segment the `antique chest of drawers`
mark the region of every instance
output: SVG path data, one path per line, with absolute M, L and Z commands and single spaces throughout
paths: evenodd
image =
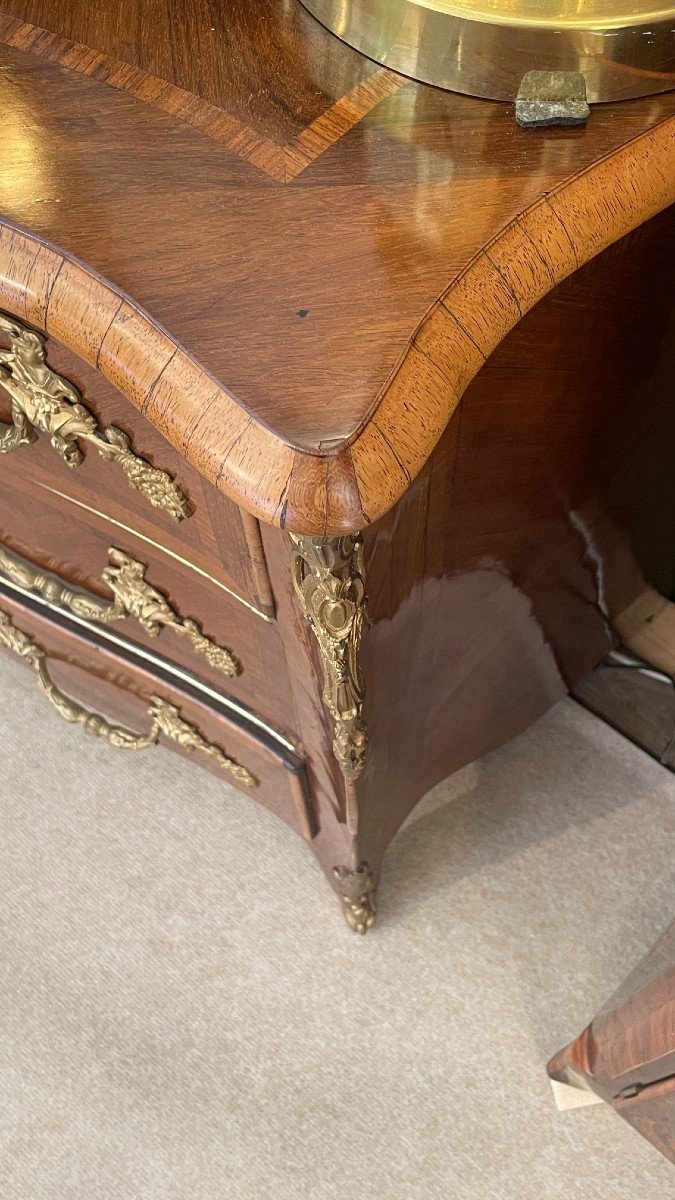
M 62 718 L 128 752 L 166 743 L 271 809 L 311 845 L 355 931 L 371 927 L 383 851 L 428 788 L 533 722 L 605 654 L 625 613 L 649 587 L 668 595 L 674 582 L 672 464 L 675 93 L 596 108 L 586 129 L 519 130 L 509 106 L 443 93 L 374 65 L 332 37 L 294 0 L 230 3 L 225 21 L 200 2 L 150 12 L 139 0 L 120 0 L 105 6 L 16 2 L 0 5 L 0 78 L 5 124 L 0 152 L 0 643 L 33 670 L 38 690 Z

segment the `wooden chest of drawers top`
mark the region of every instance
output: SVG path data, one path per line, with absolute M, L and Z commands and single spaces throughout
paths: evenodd
M 674 199 L 672 94 L 595 109 L 586 130 L 522 131 L 509 108 L 437 91 L 378 68 L 337 41 L 297 4 L 274 0 L 228 6 L 228 21 L 211 20 L 209 7 L 187 3 L 150 14 L 140 0 L 119 0 L 94 15 L 90 5 L 9 0 L 0 17 L 6 191 L 3 200 L 0 306 L 53 335 L 111 381 L 189 462 L 244 509 L 272 523 L 308 534 L 351 532 L 380 517 L 405 491 L 435 446 L 463 390 L 494 345 L 535 301 L 581 262 Z M 607 170 L 582 173 L 607 154 Z M 7 221 L 29 228 L 36 237 L 17 233 Z

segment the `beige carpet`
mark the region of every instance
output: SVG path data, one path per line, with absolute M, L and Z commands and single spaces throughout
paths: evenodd
M 336 902 L 302 842 L 245 798 L 162 749 L 128 757 L 66 726 L 39 699 L 30 673 L 2 656 L 0 663 L 2 774 L 2 934 L 0 1079 L 2 1200 L 474 1200 L 665 1200 L 675 1186 L 672 1166 L 604 1106 L 558 1114 L 543 1070 L 547 1056 L 576 1033 L 673 917 L 674 777 L 569 700 L 512 745 L 461 772 L 431 793 L 390 850 L 381 894 L 381 922 L 372 935 L 360 940 L 343 927 Z

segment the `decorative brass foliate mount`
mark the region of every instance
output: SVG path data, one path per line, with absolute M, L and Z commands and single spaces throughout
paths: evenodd
M 339 867 L 334 869 L 334 876 L 338 880 L 343 911 L 347 923 L 355 932 L 364 935 L 374 923 L 376 914 L 376 890 L 374 876 L 367 863 L 362 863 L 360 867 L 354 871 Z
M 126 617 L 136 618 L 145 631 L 155 637 L 162 627 L 169 628 L 175 633 L 186 638 L 196 653 L 204 657 L 210 666 L 230 677 L 241 674 L 241 667 L 230 651 L 205 636 L 194 621 L 182 618 L 173 608 L 163 593 L 151 586 L 145 579 L 146 566 L 119 549 L 111 547 L 109 551 L 110 564 L 102 573 L 102 579 L 114 594 L 114 601 L 107 601 L 90 594 L 70 588 L 55 577 L 44 574 L 32 564 L 11 552 L 0 543 L 0 574 L 27 590 L 38 593 L 53 605 L 65 609 L 86 620 L 107 624 Z
M 355 779 L 363 769 L 367 747 L 367 731 L 362 715 L 364 688 L 358 660 L 365 601 L 363 543 L 360 535 L 350 535 L 334 538 L 306 537 L 291 534 L 294 551 L 292 561 L 292 579 L 303 613 L 312 627 L 319 646 L 324 674 L 324 701 L 335 722 L 333 752 L 347 779 Z
M 243 786 L 250 787 L 257 785 L 257 780 L 249 770 L 227 755 L 222 749 L 206 740 L 195 727 L 184 720 L 178 708 L 160 697 L 152 695 L 148 712 L 151 723 L 148 733 L 140 734 L 112 724 L 99 714 L 87 709 L 60 691 L 49 675 L 46 652 L 27 634 L 16 627 L 7 613 L 0 609 L 0 644 L 24 659 L 35 673 L 40 690 L 63 718 L 70 723 L 81 725 L 88 734 L 103 738 L 116 747 L 133 750 L 144 749 L 157 743 L 161 734 L 189 751 L 198 750 L 214 760 L 221 769 L 229 773 Z
M 128 436 L 115 425 L 99 430 L 95 416 L 86 408 L 76 387 L 51 369 L 47 363 L 44 337 L 7 314 L 0 313 L 0 330 L 9 335 L 10 350 L 0 350 L 0 385 L 12 399 L 12 425 L 0 425 L 0 453 L 7 453 L 20 446 L 36 442 L 38 432 L 48 434 L 52 446 L 70 467 L 77 467 L 84 459 L 77 440 L 88 441 L 104 459 L 118 463 L 125 474 L 131 487 L 141 492 L 152 505 L 163 510 L 179 521 L 191 515 L 190 503 L 167 472 L 154 467 L 146 460 L 132 451 Z

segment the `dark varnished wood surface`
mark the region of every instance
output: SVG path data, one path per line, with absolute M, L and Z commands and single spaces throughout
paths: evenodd
M 258 0 L 253 4 L 215 4 L 210 0 L 166 3 L 155 0 L 112 0 L 97 8 L 85 2 L 65 3 L 61 0 L 41 0 L 25 3 L 8 2 L 2 5 L 2 12 L 19 19 L 8 30 L 8 36 L 29 37 L 20 27 L 28 22 L 76 45 L 91 48 L 148 76 L 155 77 L 233 116 L 263 137 L 280 143 L 290 141 L 324 113 L 330 105 L 373 74 L 373 64 L 347 47 L 341 54 L 331 53 L 332 46 L 321 27 L 300 4 Z M 82 70 L 102 70 L 101 64 L 82 66 Z M 321 81 L 316 78 L 320 63 Z
M 230 651 L 240 666 L 240 675 L 225 676 L 196 654 L 187 640 L 164 628 L 155 638 L 143 630 L 138 620 L 127 618 L 115 623 L 114 629 L 128 639 L 164 655 L 218 691 L 223 691 L 250 707 L 287 734 L 293 735 L 296 725 L 282 642 L 276 622 L 266 621 L 218 587 L 213 576 L 198 574 L 187 559 L 170 557 L 159 542 L 144 540 L 130 524 L 120 529 L 99 514 L 110 505 L 105 502 L 95 512 L 75 506 L 60 495 L 45 493 L 40 487 L 40 472 L 27 479 L 15 469 L 0 474 L 0 543 L 65 583 L 110 600 L 113 596 L 100 577 L 108 564 L 109 548 L 117 548 L 145 565 L 147 584 L 160 590 L 181 617 L 197 621 L 205 635 Z
M 580 1076 L 664 1154 L 675 1163 L 675 927 L 674 923 L 602 1008 L 577 1040 L 552 1058 L 548 1069 L 553 1078 L 574 1083 Z
M 635 668 L 601 664 L 574 687 L 574 697 L 591 712 L 606 722 L 671 770 L 675 772 L 675 747 L 673 743 L 673 731 L 675 727 L 675 693 L 667 678 L 654 678 Z
M 153 506 L 141 491 L 131 488 L 121 468 L 102 459 L 93 448 L 83 446 L 84 461 L 77 469 L 70 469 L 45 438 L 30 446 L 21 446 L 2 462 L 2 476 L 9 482 L 13 477 L 32 481 L 43 490 L 42 495 L 35 493 L 35 508 L 49 509 L 50 495 L 71 499 L 73 519 L 92 509 L 97 510 L 111 521 L 130 527 L 169 550 L 175 557 L 186 559 L 240 599 L 266 616 L 274 615 L 266 572 L 254 561 L 248 517 L 202 477 L 169 442 L 158 433 L 156 428 L 125 400 L 118 390 L 98 371 L 51 337 L 47 345 L 49 366 L 76 386 L 90 412 L 95 416 L 100 429 L 113 425 L 126 433 L 135 452 L 171 476 L 189 500 L 192 515 L 179 522 L 160 507 Z M 11 402 L 6 392 L 0 388 L 0 421 L 10 420 Z M 5 348 L 9 343 L 4 333 L 0 338 Z

